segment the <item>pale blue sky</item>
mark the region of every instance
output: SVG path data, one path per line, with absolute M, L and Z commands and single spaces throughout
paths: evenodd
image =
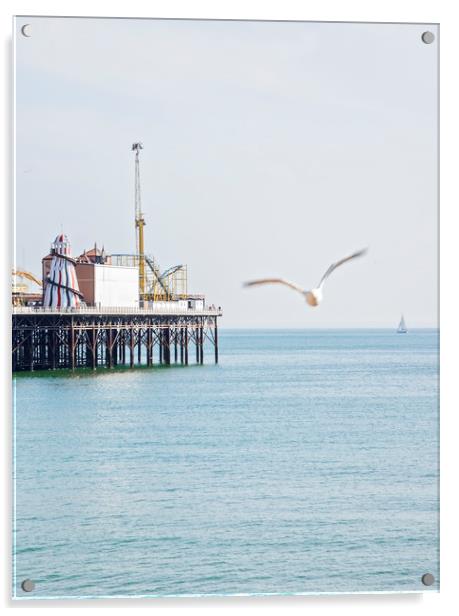
M 403 310 L 409 326 L 436 326 L 437 319 L 437 68 L 438 39 L 430 46 L 420 41 L 426 26 L 408 25 L 127 20 L 67 18 L 18 18 L 16 24 L 17 264 L 39 275 L 40 260 L 61 228 L 69 235 L 75 255 L 96 241 L 110 252 L 135 251 L 132 142 L 142 140 L 142 177 L 147 249 L 164 268 L 177 263 L 188 263 L 190 292 L 205 292 L 209 301 L 224 307 L 224 327 L 292 327 L 395 326 Z M 279 287 L 243 290 L 242 281 L 261 276 L 281 275 L 308 286 L 315 285 L 330 262 L 366 245 L 370 248 L 368 256 L 337 271 L 326 285 L 324 305 L 312 311 L 298 295 Z M 31 38 L 21 36 L 20 27 L 31 23 Z

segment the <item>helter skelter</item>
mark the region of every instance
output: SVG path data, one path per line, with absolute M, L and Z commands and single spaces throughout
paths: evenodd
M 51 247 L 51 251 L 53 257 L 49 274 L 45 282 L 45 289 L 43 303 L 45 307 L 61 308 L 70 307 L 79 307 L 83 302 L 83 297 L 80 292 L 75 267 L 75 260 L 71 257 L 70 244 L 68 238 L 65 234 L 61 233 L 55 239 Z

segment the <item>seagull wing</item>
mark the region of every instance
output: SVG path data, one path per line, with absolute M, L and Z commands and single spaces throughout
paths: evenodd
M 325 281 L 335 269 L 347 262 L 353 259 L 364 255 L 367 253 L 367 249 L 363 249 L 352 254 L 334 263 L 330 266 L 322 277 L 318 286 L 319 288 L 323 285 Z
M 297 284 L 287 280 L 280 278 L 269 278 L 265 279 L 262 279 L 251 281 L 244 283 L 244 286 L 248 287 L 249 286 L 254 286 L 266 284 L 282 284 L 291 288 L 303 294 L 305 291 Z

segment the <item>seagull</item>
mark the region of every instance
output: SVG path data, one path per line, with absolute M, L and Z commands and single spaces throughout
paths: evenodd
M 337 268 L 347 262 L 353 259 L 365 255 L 368 249 L 363 249 L 352 254 L 336 262 L 331 264 L 322 277 L 317 287 L 310 290 L 305 290 L 295 283 L 281 278 L 274 278 L 260 279 L 244 283 L 244 286 L 255 286 L 265 284 L 283 284 L 295 290 L 303 295 L 308 305 L 315 307 L 319 305 L 323 298 L 323 285 L 332 272 Z

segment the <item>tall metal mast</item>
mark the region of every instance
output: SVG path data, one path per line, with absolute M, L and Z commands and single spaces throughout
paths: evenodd
M 140 168 L 139 157 L 140 150 L 143 149 L 143 144 L 139 142 L 132 144 L 132 151 L 135 151 L 135 217 L 136 239 L 136 254 L 138 255 L 139 263 L 139 284 L 140 300 L 144 300 L 145 288 L 145 265 L 144 242 L 144 230 L 145 222 L 141 208 Z

